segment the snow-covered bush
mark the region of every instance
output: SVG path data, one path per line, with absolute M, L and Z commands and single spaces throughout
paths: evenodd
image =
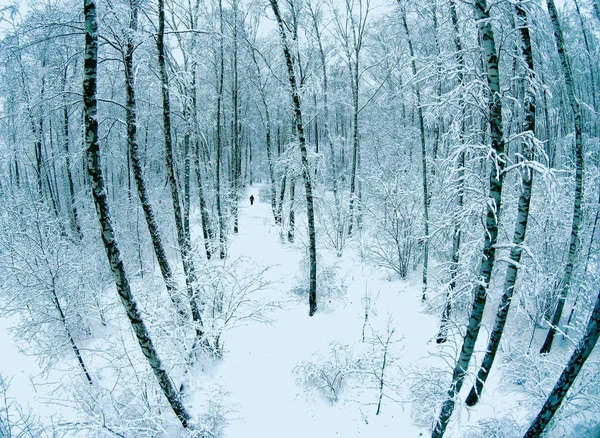
M 198 272 L 198 282 L 200 293 L 199 300 L 202 304 L 204 329 L 206 338 L 210 345 L 211 352 L 217 357 L 221 357 L 223 353 L 223 344 L 222 335 L 227 330 L 251 320 L 264 322 L 268 321 L 267 313 L 277 305 L 269 300 L 259 300 L 256 296 L 259 292 L 269 287 L 270 283 L 266 280 L 264 275 L 268 268 L 258 268 L 246 258 L 240 258 L 232 261 L 228 261 L 221 265 L 207 265 Z
M 330 344 L 329 349 L 326 353 L 318 352 L 313 355 L 312 360 L 300 362 L 293 370 L 296 382 L 299 386 L 303 387 L 308 395 L 318 395 L 323 397 L 333 404 L 339 400 L 340 394 L 343 390 L 349 377 L 361 371 L 362 364 L 359 358 L 357 358 L 351 347 L 347 345 L 334 342 Z
M 528 406 L 528 411 L 533 413 L 539 410 L 547 398 L 570 355 L 570 349 L 555 349 L 551 355 L 527 354 L 525 343 L 517 343 L 512 346 L 511 351 L 504 355 L 505 362 L 502 366 L 502 373 L 505 380 L 514 384 L 524 396 L 523 403 Z M 597 423 L 600 412 L 600 361 L 589 358 L 569 391 L 548 430 L 550 436 L 569 436 L 572 430 L 584 425 L 589 426 Z
M 478 421 L 476 425 L 466 432 L 464 436 L 466 438 L 510 438 L 522 435 L 522 428 L 516 420 L 512 416 L 508 415 L 509 416 L 486 418 Z
M 340 276 L 338 264 L 327 264 L 321 255 L 317 253 L 317 302 L 318 308 L 322 310 L 329 308 L 336 301 L 342 300 L 346 295 L 348 287 L 344 278 Z M 308 259 L 305 255 L 301 260 L 299 272 L 292 290 L 294 294 L 304 298 L 309 296 L 309 263 Z
M 368 238 L 364 240 L 366 258 L 373 264 L 392 271 L 402 278 L 406 278 L 422 244 L 417 233 L 420 214 L 419 201 L 414 191 L 404 188 L 397 178 L 391 182 L 381 181 L 376 186 L 375 195 L 377 203 L 375 208 L 368 210 L 373 226 L 370 231 Z

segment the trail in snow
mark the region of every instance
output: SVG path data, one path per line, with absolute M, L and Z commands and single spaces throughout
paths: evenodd
M 272 325 L 253 322 L 233 330 L 225 335 L 226 349 L 224 360 L 213 369 L 212 381 L 224 386 L 235 409 L 231 416 L 232 420 L 225 434 L 230 438 L 263 437 L 333 437 L 376 436 L 381 438 L 395 436 L 401 431 L 407 436 L 418 436 L 419 431 L 410 425 L 410 409 L 388 401 L 384 402 L 381 415 L 375 418 L 375 393 L 358 403 L 339 403 L 333 406 L 324 400 L 304 398 L 302 389 L 296 385 L 292 371 L 299 362 L 309 360 L 315 351 L 326 351 L 330 342 L 334 341 L 352 345 L 360 342 L 363 319 L 361 299 L 366 287 L 379 296 L 379 308 L 393 310 L 398 334 L 411 333 L 412 348 L 404 347 L 404 358 L 427 357 L 427 340 L 435 330 L 435 319 L 414 311 L 419 301 L 419 288 L 399 288 L 400 283 L 370 278 L 372 273 L 363 274 L 363 265 L 348 255 L 339 261 L 340 269 L 349 286 L 346 300 L 333 311 L 322 309 L 312 318 L 308 316 L 308 303 L 289 292 L 297 281 L 302 249 L 279 241 L 279 227 L 274 226 L 270 203 L 258 196 L 259 186 L 252 186 L 240 204 L 239 235 L 232 237 L 229 256 L 232 260 L 240 256 L 248 257 L 259 266 L 270 266 L 269 279 L 276 282 L 268 292 L 270 298 L 279 302 L 282 307 L 271 314 Z M 405 300 L 405 306 L 397 308 L 398 298 Z M 250 206 L 249 197 L 252 193 L 255 198 L 254 206 Z M 206 380 L 206 374 L 199 374 L 197 378 Z M 415 334 L 415 327 L 424 328 Z M 323 253 L 329 253 L 324 248 L 318 248 Z M 332 254 L 330 262 L 336 261 Z M 198 388 L 204 384 L 197 382 Z

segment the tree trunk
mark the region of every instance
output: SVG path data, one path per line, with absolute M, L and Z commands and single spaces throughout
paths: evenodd
M 585 362 L 590 355 L 600 336 L 600 293 L 599 293 L 592 313 L 588 321 L 584 335 L 580 340 L 577 345 L 562 373 L 538 415 L 524 436 L 524 438 L 535 438 L 540 437 L 562 403 L 572 384 L 573 384 Z
M 313 23 L 313 27 L 315 31 L 315 35 L 317 40 L 322 72 L 323 88 L 323 134 L 329 147 L 329 159 L 331 171 L 332 185 L 336 214 L 335 223 L 339 245 L 337 249 L 338 256 L 341 256 L 341 247 L 343 240 L 343 229 L 341 215 L 341 206 L 338 189 L 338 179 L 336 167 L 336 157 L 334 145 L 329 126 L 328 82 L 326 58 L 318 23 L 317 12 L 310 9 L 311 16 Z
M 224 73 L 224 34 L 222 0 L 219 0 L 220 43 L 219 50 L 219 66 L 218 77 L 216 127 L 216 206 L 219 226 L 220 259 L 226 258 L 227 236 L 226 223 L 221 201 L 221 161 L 222 149 L 221 118 L 221 111 L 223 91 Z
M 180 313 L 184 313 L 183 306 L 177 294 L 177 284 L 174 278 L 166 253 L 147 191 L 143 175 L 143 171 L 139 155 L 139 150 L 137 138 L 137 124 L 135 90 L 135 83 L 133 58 L 135 47 L 133 36 L 137 29 L 138 5 L 138 0 L 130 0 L 130 32 L 124 55 L 124 64 L 126 95 L 126 109 L 127 141 L 135 183 L 157 261 L 169 295 L 173 303 Z
M 70 138 L 68 106 L 66 100 L 66 93 L 63 102 L 63 134 L 64 138 L 63 140 L 65 156 L 65 167 L 69 192 L 69 203 L 70 207 L 72 227 L 76 234 L 80 241 L 83 239 L 83 235 L 80 224 L 78 211 L 76 205 L 74 185 L 71 169 L 71 160 L 69 148 Z M 65 66 L 63 78 L 63 92 L 66 92 L 67 75 L 68 71 L 68 66 Z
M 584 156 L 582 130 L 582 122 L 580 105 L 575 93 L 574 81 L 569 60 L 567 55 L 557 10 L 553 0 L 546 0 L 547 6 L 553 27 L 556 44 L 564 75 L 567 92 L 574 115 L 576 172 L 575 177 L 575 193 L 571 234 L 567 263 L 562 281 L 562 286 L 557 305 L 552 319 L 550 328 L 544 343 L 539 354 L 545 354 L 551 351 L 553 340 L 560 322 L 565 303 L 570 287 L 579 242 L 579 231 L 582 219 Z
M 185 231 L 182 216 L 178 186 L 175 176 L 172 145 L 169 88 L 165 59 L 164 36 L 165 19 L 164 14 L 164 0 L 158 0 L 158 15 L 159 19 L 157 40 L 158 58 L 162 92 L 163 114 L 163 123 L 167 177 L 170 187 L 177 234 L 183 265 L 187 291 L 197 338 L 202 338 L 202 318 L 197 304 L 196 281 L 196 273 L 191 255 L 190 240 Z
M 466 400 L 467 406 L 474 406 L 478 401 L 496 356 L 498 350 L 513 296 L 522 254 L 522 245 L 526 236 L 533 181 L 533 170 L 524 165 L 522 180 L 522 190 L 518 204 L 518 211 L 513 238 L 513 245 L 510 252 L 510 261 L 507 268 L 502 297 L 497 311 L 493 328 L 482 364 L 478 372 L 476 381 Z M 526 138 L 522 145 L 523 158 L 527 161 L 533 160 L 536 108 L 534 83 L 535 79 L 532 49 L 527 14 L 522 1 L 515 4 L 519 32 L 521 39 L 521 52 L 527 66 L 526 80 L 525 111 L 525 123 L 524 130 L 529 133 L 530 137 Z
M 420 135 L 422 166 L 422 176 L 424 219 L 423 261 L 422 282 L 422 300 L 425 301 L 426 297 L 428 281 L 429 238 L 429 195 L 427 173 L 427 153 L 425 137 L 425 130 L 423 112 L 419 85 L 415 85 L 415 90 L 417 101 L 417 110 L 419 125 Z M 401 17 L 404 30 L 408 40 L 409 51 L 411 58 L 411 66 L 413 77 L 417 76 L 416 61 L 412 41 L 407 24 L 406 15 L 404 5 L 400 2 Z
M 297 134 L 301 153 L 302 172 L 305 185 L 305 189 L 307 208 L 309 243 L 309 262 L 310 266 L 309 283 L 309 316 L 313 316 L 317 309 L 317 270 L 314 208 L 311 177 L 309 169 L 308 158 L 301 107 L 301 100 L 297 85 L 294 71 L 292 57 L 289 48 L 282 18 L 279 11 L 277 0 L 269 0 L 278 25 L 284 55 L 286 62 L 294 109 Z
M 438 344 L 446 342 L 448 330 L 448 323 L 450 319 L 452 308 L 453 293 L 456 286 L 456 278 L 458 273 L 460 248 L 462 235 L 461 225 L 458 216 L 463 209 L 464 201 L 464 180 L 465 152 L 461 149 L 458 159 L 457 168 L 458 189 L 457 204 L 457 211 L 454 219 L 454 223 L 452 247 L 452 259 L 450 269 L 450 283 L 446 298 L 446 301 L 442 315 L 439 332 L 436 341 Z M 458 18 L 456 9 L 455 0 L 450 0 L 450 10 L 453 27 L 454 44 L 456 52 L 456 58 L 458 66 L 458 73 L 459 85 L 462 89 L 464 85 L 464 70 L 465 68 L 462 43 L 460 39 L 459 26 Z M 463 92 L 461 89 L 459 106 L 461 107 L 462 113 L 460 137 L 461 141 L 460 148 L 464 140 L 466 128 Z
M 98 31 L 96 19 L 96 9 L 94 0 L 84 0 L 85 28 L 85 50 L 83 84 L 83 102 L 86 152 L 88 173 L 97 215 L 101 229 L 101 235 L 120 299 L 129 319 L 142 351 L 154 373 L 163 392 L 184 428 L 188 428 L 190 416 L 183 405 L 166 371 L 163 366 L 146 328 L 135 300 L 133 296 L 119 248 L 116 241 L 108 204 L 107 194 L 101 167 L 98 136 L 97 103 L 96 95 L 98 52 Z
M 492 144 L 491 157 L 492 161 L 489 179 L 490 188 L 487 203 L 487 212 L 484 237 L 484 246 L 479 271 L 479 278 L 474 293 L 474 299 L 467 329 L 459 357 L 455 365 L 447 399 L 442 406 L 436 426 L 432 434 L 432 438 L 441 438 L 444 434 L 454 408 L 456 398 L 460 393 L 481 325 L 485 305 L 495 259 L 495 249 L 498 233 L 498 220 L 500 212 L 503 176 L 503 172 L 505 165 L 503 129 L 502 122 L 502 102 L 500 97 L 499 62 L 496 50 L 494 36 L 486 0 L 475 0 L 475 10 L 481 37 L 481 42 L 486 62 L 486 69 L 489 91 L 488 109 Z

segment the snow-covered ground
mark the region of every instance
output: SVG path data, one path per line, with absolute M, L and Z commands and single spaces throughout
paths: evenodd
M 389 273 L 363 263 L 354 248 L 349 247 L 339 259 L 329 250 L 318 248 L 323 259 L 321 267 L 337 265 L 338 280 L 348 286 L 344 297 L 332 297 L 331 302 L 322 303 L 315 317 L 308 317 L 308 301 L 292 292 L 301 275 L 304 229 L 297 230 L 296 244 L 282 243 L 278 228 L 273 223 L 270 204 L 259 196 L 259 184 L 249 189 L 240 204 L 239 214 L 240 234 L 230 237 L 229 260 L 245 257 L 243 263 L 258 272 L 267 267 L 264 278 L 271 284 L 259 294 L 260 299 L 278 304 L 268 315 L 269 323 L 251 320 L 225 333 L 223 337 L 225 352 L 222 360 L 192 372 L 187 381 L 186 404 L 196 407 L 205 406 L 207 399 L 221 392 L 228 424 L 225 434 L 227 438 L 314 437 L 411 437 L 428 436 L 437 410 L 434 399 L 428 404 L 430 393 L 418 387 L 420 380 L 439 379 L 438 394 L 446 389 L 456 343 L 450 342 L 442 348 L 435 343 L 439 318 L 426 312 L 421 301 L 420 283 L 416 276 L 404 281 L 388 279 Z M 349 379 L 337 402 L 332 403 L 322 396 L 311 394 L 296 382 L 295 368 L 300 363 L 314 359 L 315 352 L 326 358 L 332 343 L 346 346 L 358 355 L 370 350 L 363 341 L 363 327 L 369 340 L 383 333 L 388 326 L 395 330 L 385 375 L 386 387 L 380 414 L 376 415 L 379 390 L 368 373 Z M 12 381 L 8 394 L 35 413 L 45 416 L 56 413 L 45 405 L 48 393 L 44 386 L 33 386 L 32 381 L 40 383 L 46 379 L 32 359 L 20 353 L 8 332 L 9 321 L 0 320 L 0 347 L 3 353 L 0 374 Z M 498 366 L 492 370 L 482 402 L 470 410 L 458 403 L 446 437 L 477 436 L 476 422 L 490 417 L 505 418 L 509 416 L 520 422 L 527 413 L 519 409 L 519 394 L 501 379 Z M 365 329 L 365 293 L 371 295 L 372 309 Z M 487 340 L 487 332 L 481 331 L 479 352 Z M 479 364 L 481 355 L 472 358 L 472 365 Z M 256 200 L 252 207 L 247 198 L 252 194 Z M 463 391 L 469 391 L 471 382 L 467 379 Z

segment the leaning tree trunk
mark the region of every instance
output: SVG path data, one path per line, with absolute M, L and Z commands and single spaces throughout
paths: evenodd
M 97 26 L 95 0 L 84 0 L 85 28 L 85 45 L 83 87 L 83 100 L 85 137 L 87 165 L 88 174 L 97 215 L 101 229 L 101 234 L 108 260 L 116 285 L 119 297 L 128 317 L 141 349 L 156 377 L 159 385 L 181 423 L 184 428 L 188 427 L 190 418 L 189 414 L 183 405 L 160 359 L 142 319 L 141 313 L 133 296 L 120 251 L 116 241 L 108 204 L 107 193 L 101 168 L 98 135 L 97 104 L 96 93 L 97 82 L 98 46 L 98 30 Z
M 590 317 L 584 334 L 570 358 L 556 384 L 536 418 L 524 436 L 524 438 L 535 438 L 539 437 L 550 422 L 562 403 L 567 393 L 577 377 L 587 359 L 590 355 L 600 336 L 600 293 L 599 293 L 592 313 Z
M 139 198 L 141 203 L 153 247 L 166 288 L 173 303 L 180 313 L 184 313 L 183 306 L 177 294 L 177 285 L 172 272 L 160 234 L 159 228 L 149 198 L 144 180 L 137 139 L 137 125 L 135 91 L 135 81 L 133 63 L 133 57 L 135 46 L 133 35 L 137 30 L 138 0 L 130 0 L 130 10 L 130 32 L 124 54 L 124 64 L 126 95 L 126 112 L 127 140 L 133 173 Z
M 458 193 L 457 200 L 457 211 L 454 218 L 454 224 L 452 246 L 452 259 L 450 267 L 450 282 L 442 315 L 439 332 L 436 341 L 439 344 L 447 341 L 448 327 L 452 309 L 453 294 L 456 286 L 456 279 L 458 274 L 460 249 L 462 234 L 461 225 L 458 216 L 463 209 L 464 201 L 464 182 L 465 150 L 460 150 L 457 165 L 457 189 Z M 456 52 L 456 58 L 458 66 L 458 73 L 459 85 L 462 89 L 464 85 L 464 72 L 465 68 L 462 43 L 460 39 L 458 18 L 456 10 L 455 0 L 450 0 L 450 9 L 453 28 L 454 44 Z M 461 89 L 459 104 L 462 112 L 460 138 L 461 142 L 460 147 L 463 148 L 462 143 L 465 137 L 465 115 L 463 91 Z
M 502 104 L 500 94 L 499 61 L 495 45 L 494 35 L 486 0 L 475 0 L 475 10 L 485 59 L 489 92 L 488 108 L 492 145 L 489 196 L 487 202 L 487 212 L 484 237 L 484 247 L 479 272 L 479 280 L 475 288 L 474 299 L 467 329 L 459 357 L 456 363 L 446 401 L 443 403 L 437 423 L 432 433 L 432 438 L 441 438 L 444 434 L 454 408 L 456 398 L 459 394 L 465 378 L 481 325 L 494 263 L 498 230 L 498 220 L 500 212 L 503 176 L 503 172 L 505 165 L 503 129 L 502 124 Z
M 317 309 L 317 270 L 314 208 L 311 177 L 309 169 L 308 158 L 301 107 L 301 100 L 296 81 L 291 53 L 288 44 L 283 21 L 278 6 L 277 0 L 269 0 L 278 25 L 283 50 L 286 62 L 294 109 L 297 134 L 301 153 L 302 171 L 304 181 L 307 207 L 309 242 L 309 262 L 310 266 L 309 293 L 309 316 L 313 316 Z
M 159 18 L 157 39 L 158 59 L 161 83 L 163 108 L 163 123 L 167 177 L 170 187 L 176 228 L 185 276 L 187 291 L 197 338 L 201 338 L 203 334 L 201 314 L 197 302 L 197 296 L 195 283 L 197 278 L 191 254 L 190 240 L 189 235 L 185 232 L 180 203 L 179 190 L 175 176 L 172 144 L 170 103 L 168 77 L 166 69 L 164 39 L 165 16 L 164 11 L 164 0 L 158 0 L 158 18 Z
M 77 359 L 79 365 L 87 380 L 90 385 L 93 385 L 93 381 L 90 374 L 87 369 L 79 348 L 75 342 L 67 323 L 66 318 L 56 292 L 55 282 L 54 278 L 52 278 L 50 290 L 54 304 L 59 314 L 60 319 L 72 349 Z
M 575 193 L 571 234 L 567 263 L 562 281 L 562 286 L 557 305 L 552 319 L 550 328 L 539 354 L 545 354 L 550 352 L 557 329 L 559 325 L 567 296 L 569 291 L 576 258 L 579 240 L 579 231 L 582 219 L 584 156 L 582 130 L 582 121 L 580 105 L 575 93 L 575 87 L 570 64 L 565 47 L 563 35 L 556 7 L 553 0 L 546 0 L 554 32 L 555 39 L 565 81 L 567 93 L 574 116 L 575 142 L 575 163 L 576 167 L 575 182 Z
M 513 245 L 510 252 L 510 261 L 507 268 L 502 297 L 497 311 L 493 328 L 482 364 L 478 372 L 476 381 L 466 400 L 467 405 L 474 406 L 478 401 L 496 356 L 498 350 L 513 296 L 522 254 L 522 244 L 525 239 L 529 213 L 533 179 L 533 170 L 525 163 L 522 179 L 522 190 L 518 204 L 518 211 L 513 238 Z M 523 143 L 523 157 L 527 162 L 533 159 L 536 108 L 535 93 L 533 86 L 535 80 L 532 48 L 526 11 L 522 2 L 515 4 L 519 30 L 521 39 L 521 52 L 527 66 L 525 104 L 525 130 L 529 135 Z
M 422 300 L 425 302 L 426 298 L 428 279 L 429 239 L 429 195 L 427 173 L 427 152 L 425 138 L 425 134 L 424 119 L 419 85 L 416 83 L 415 88 L 417 103 L 417 111 L 419 124 L 421 149 L 422 167 L 422 176 L 424 224 L 423 261 L 422 284 Z M 407 24 L 405 8 L 403 4 L 400 5 L 402 24 L 405 32 L 407 36 L 409 51 L 411 58 L 411 66 L 413 77 L 416 78 L 417 73 L 415 56 L 412 41 Z

